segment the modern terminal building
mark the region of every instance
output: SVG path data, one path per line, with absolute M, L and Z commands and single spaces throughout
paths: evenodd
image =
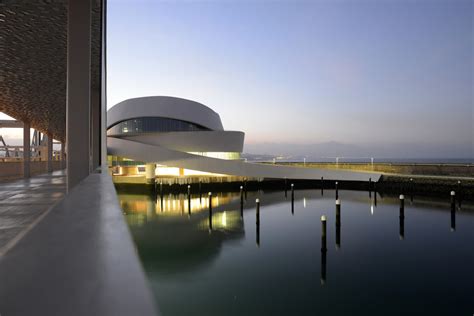
M 218 176 L 233 176 L 251 178 L 260 178 L 319 179 L 323 177 L 327 179 L 365 181 L 377 175 L 364 173 L 296 167 L 246 162 L 239 158 L 243 150 L 244 133 L 240 131 L 225 131 L 219 114 L 203 104 L 193 101 L 169 96 L 154 96 L 124 100 L 107 111 L 107 148 L 109 161 L 116 182 L 138 183 L 142 182 L 153 183 L 157 177 Z
M 203 104 L 189 100 L 179 98 L 162 96 L 129 99 L 122 102 L 109 109 L 107 119 L 107 136 L 113 142 L 120 140 L 118 144 L 109 147 L 109 166 L 113 167 L 114 174 L 120 176 L 128 176 L 129 181 L 136 176 L 146 176 L 148 181 L 156 176 L 175 176 L 210 175 L 210 173 L 199 170 L 188 169 L 185 162 L 178 163 L 169 161 L 170 156 L 174 161 L 187 154 L 192 158 L 206 157 L 229 160 L 239 160 L 243 149 L 244 139 L 244 133 L 239 131 L 225 131 L 219 114 Z M 154 146 L 157 153 L 151 160 L 141 156 L 146 147 L 131 153 L 126 150 L 132 142 L 136 145 L 143 144 Z M 213 169 L 203 168 L 209 171 Z

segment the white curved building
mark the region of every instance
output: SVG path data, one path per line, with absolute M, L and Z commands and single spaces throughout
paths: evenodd
M 239 131 L 225 131 L 220 118 L 218 114 L 204 105 L 197 102 L 179 98 L 162 96 L 154 96 L 129 99 L 119 103 L 110 109 L 107 114 L 107 143 L 110 165 L 120 166 L 123 174 L 131 175 L 145 173 L 147 181 L 152 182 L 156 175 L 174 175 L 179 176 L 208 173 L 259 178 L 319 179 L 323 177 L 327 179 L 350 180 L 360 180 L 367 181 L 370 177 L 377 179 L 377 174 L 282 166 L 243 162 L 240 158 L 244 142 L 244 133 Z
M 108 111 L 107 124 L 107 135 L 125 140 L 140 142 L 182 152 L 219 158 L 231 158 L 238 159 L 243 149 L 244 133 L 235 131 L 224 131 L 220 117 L 217 113 L 200 103 L 180 98 L 159 96 L 161 97 L 148 97 L 129 99 L 119 103 Z

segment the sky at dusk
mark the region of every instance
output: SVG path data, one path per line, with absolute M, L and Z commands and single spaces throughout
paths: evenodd
M 473 1 L 438 1 L 207 1 L 137 1 L 131 2 L 108 0 L 108 103 L 109 107 L 127 98 L 151 95 L 168 95 L 191 99 L 209 106 L 219 113 L 226 129 L 246 131 L 246 144 L 251 146 L 259 143 L 306 144 L 333 142 L 356 145 L 405 144 L 415 145 L 456 146 L 468 156 L 472 156 L 473 134 Z
M 258 151 L 265 142 L 268 151 L 278 151 L 278 146 L 333 143 L 364 148 L 374 154 L 381 152 L 381 148 L 394 147 L 400 156 L 436 155 L 462 157 L 473 157 L 474 138 L 473 87 L 473 0 L 455 0 L 305 1 L 137 1 L 108 0 L 107 65 L 108 108 L 127 98 L 155 95 L 169 95 L 198 101 L 218 112 L 226 130 L 240 130 L 246 132 L 246 151 Z

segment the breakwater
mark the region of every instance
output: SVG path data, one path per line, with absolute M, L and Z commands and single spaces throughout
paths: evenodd
M 338 190 L 356 190 L 377 192 L 383 194 L 400 194 L 445 197 L 448 199 L 451 191 L 456 191 L 458 196 L 465 200 L 474 200 L 474 180 L 459 180 L 455 178 L 439 177 L 412 177 L 403 176 L 383 175 L 377 182 L 361 181 L 338 181 L 324 179 L 312 180 L 288 179 L 251 179 L 237 178 L 215 181 L 186 181 L 182 179 L 179 181 L 165 181 L 162 179 L 154 185 L 133 183 L 114 183 L 118 191 L 124 190 L 133 193 L 144 193 L 167 194 L 186 193 L 190 184 L 191 194 L 206 193 L 211 191 L 228 192 L 239 191 L 241 186 L 247 191 L 270 190 L 291 190 L 291 185 L 293 182 L 295 190 L 309 189 L 320 190 L 334 190 L 338 182 Z
M 443 163 L 441 164 L 401 163 L 323 163 L 305 162 L 307 163 L 295 162 L 279 162 L 276 164 L 280 165 L 297 166 L 311 168 L 318 168 L 336 170 L 370 171 L 391 174 L 415 175 L 426 176 L 437 176 L 460 177 L 474 177 L 474 164 L 455 164 Z

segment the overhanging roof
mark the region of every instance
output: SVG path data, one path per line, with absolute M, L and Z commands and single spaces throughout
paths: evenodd
M 7 0 L 0 3 L 0 111 L 18 120 L 31 122 L 31 127 L 45 133 L 51 133 L 56 140 L 65 141 L 66 109 L 67 51 L 67 14 L 68 2 L 64 0 L 54 1 L 45 1 Z M 99 89 L 100 83 L 99 71 L 100 63 L 100 1 L 95 1 L 93 5 L 92 20 L 91 85 L 93 89 Z

